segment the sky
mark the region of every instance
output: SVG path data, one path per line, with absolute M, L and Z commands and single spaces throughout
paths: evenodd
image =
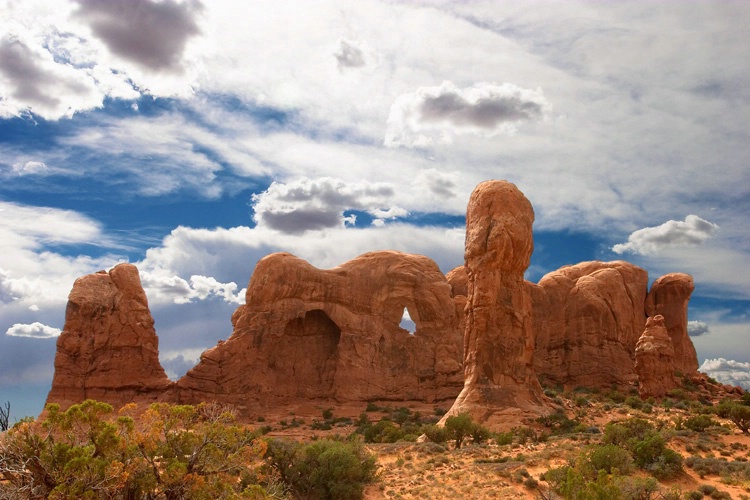
M 691 273 L 696 285 L 689 308 L 690 331 L 703 369 L 721 380 L 750 385 L 750 75 L 750 8 L 746 2 L 336 1 L 0 0 L 0 261 L 0 401 L 10 401 L 12 418 L 39 414 L 51 384 L 56 338 L 63 328 L 66 299 L 75 278 L 128 261 L 137 265 L 155 318 L 162 363 L 173 380 L 193 366 L 202 351 L 231 334 L 230 313 L 244 301 L 244 290 L 257 260 L 271 252 L 287 250 L 321 268 L 331 268 L 369 250 L 392 249 L 428 255 L 446 272 L 463 263 L 464 217 L 469 194 L 484 179 L 506 179 L 518 185 L 535 208 L 535 250 L 526 277 L 532 282 L 562 266 L 588 260 L 627 260 L 646 269 L 651 281 L 668 272 Z

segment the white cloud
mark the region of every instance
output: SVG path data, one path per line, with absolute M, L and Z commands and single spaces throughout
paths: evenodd
M 678 221 L 670 220 L 659 226 L 642 228 L 632 233 L 626 243 L 613 245 L 612 250 L 619 254 L 627 252 L 645 255 L 657 253 L 663 249 L 674 246 L 684 246 L 699 245 L 717 233 L 719 226 L 703 219 L 696 215 L 690 215 L 686 216 L 685 221 Z
M 710 333 L 708 324 L 702 321 L 692 320 L 694 321 L 688 321 L 687 326 L 688 335 L 692 337 L 696 337 L 702 335 Z
M 737 361 L 723 358 L 717 358 L 715 359 L 706 359 L 699 368 L 700 371 L 723 383 L 742 387 L 746 390 L 750 391 L 750 363 Z
M 42 174 L 47 173 L 49 169 L 45 163 L 36 161 L 27 161 L 24 163 L 15 163 L 12 167 L 12 172 L 17 175 Z
M 160 362 L 170 380 L 176 381 L 186 373 L 190 369 L 198 363 L 203 349 L 182 349 L 178 351 L 167 351 L 160 354 Z
M 158 275 L 143 271 L 141 277 L 142 284 L 150 300 L 158 303 L 169 299 L 176 304 L 184 304 L 216 297 L 234 304 L 244 304 L 245 289 L 237 291 L 238 286 L 235 282 L 224 283 L 218 282 L 215 278 L 193 274 L 188 281 L 175 275 L 170 276 Z
M 6 335 L 18 337 L 38 338 L 43 339 L 54 338 L 59 336 L 61 332 L 60 329 L 48 326 L 38 322 L 35 322 L 30 324 L 21 324 L 17 323 L 12 326 L 6 331 Z
M 450 142 L 454 134 L 473 134 L 490 137 L 500 134 L 514 134 L 519 123 L 541 119 L 551 107 L 540 90 L 525 89 L 509 83 L 497 84 L 482 82 L 464 89 L 457 88 L 452 82 L 445 81 L 438 87 L 421 87 L 414 92 L 399 96 L 391 107 L 384 142 L 385 146 L 424 146 L 440 142 Z

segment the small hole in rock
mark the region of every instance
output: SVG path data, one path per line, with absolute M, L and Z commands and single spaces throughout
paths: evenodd
M 416 324 L 412 319 L 410 315 L 407 307 L 404 307 L 402 318 L 399 325 L 401 329 L 407 330 L 412 336 L 416 330 Z

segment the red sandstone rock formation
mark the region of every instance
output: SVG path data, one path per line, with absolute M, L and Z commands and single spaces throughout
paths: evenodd
M 458 319 L 459 331 L 462 335 L 465 331 L 466 319 L 466 311 L 468 288 L 468 276 L 464 266 L 458 266 L 446 274 L 446 278 L 451 287 L 452 295 L 456 313 Z
M 544 413 L 546 402 L 532 365 L 534 338 L 531 322 L 531 301 L 523 277 L 533 251 L 532 228 L 534 214 L 530 203 L 514 184 L 503 181 L 488 181 L 477 186 L 471 196 L 467 210 L 467 225 L 465 255 L 465 267 L 468 277 L 468 299 L 464 348 L 465 386 L 445 417 L 462 412 L 469 412 L 475 418 L 492 425 L 508 418 L 517 418 L 530 413 Z
M 613 386 L 625 388 L 633 385 L 637 378 L 635 370 L 635 346 L 644 329 L 646 317 L 643 306 L 647 293 L 648 276 L 645 270 L 624 261 L 606 262 L 593 261 L 565 267 L 545 275 L 537 285 L 530 285 L 534 310 L 534 329 L 536 333 L 536 347 L 534 357 L 534 368 L 545 383 L 573 388 L 578 386 L 608 388 Z
M 689 275 L 681 273 L 670 273 L 655 280 L 647 297 L 645 305 L 645 309 L 648 316 L 662 315 L 668 332 L 673 344 L 675 357 L 674 364 L 676 369 L 687 375 L 696 372 L 699 366 L 695 349 L 687 331 L 687 313 L 689 300 L 694 288 L 693 278 Z
M 368 253 L 331 270 L 320 270 L 287 253 L 272 254 L 259 261 L 248 286 L 245 305 L 239 307 L 232 317 L 234 332 L 228 340 L 203 353 L 200 362 L 177 383 L 179 401 L 192 403 L 209 399 L 216 399 L 241 405 L 296 399 L 327 399 L 362 401 L 378 399 L 435 401 L 455 398 L 463 383 L 461 336 L 451 296 L 451 287 L 435 263 L 426 257 L 390 251 Z M 417 327 L 413 335 L 398 326 L 406 308 Z
M 158 339 L 154 330 L 154 322 L 149 310 L 146 296 L 141 285 L 137 268 L 130 264 L 119 264 L 108 273 L 103 271 L 76 279 L 68 300 L 64 329 L 57 341 L 54 379 L 46 402 L 58 403 L 65 407 L 91 398 L 116 404 L 123 404 L 135 401 L 153 401 L 165 392 L 171 384 L 158 360 Z
M 680 383 L 674 376 L 675 366 L 674 367 L 675 353 L 669 334 L 665 325 L 665 318 L 660 315 L 648 318 L 645 330 L 638 341 L 635 352 L 636 359 L 635 368 L 638 375 L 638 390 L 641 398 L 656 397 L 663 397 L 671 390 L 679 387 Z

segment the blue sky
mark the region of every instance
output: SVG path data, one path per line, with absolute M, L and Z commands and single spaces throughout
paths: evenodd
M 182 374 L 204 350 L 231 333 L 230 314 L 244 299 L 243 290 L 258 259 L 272 251 L 289 251 L 322 268 L 332 267 L 367 251 L 389 248 L 430 255 L 445 272 L 462 263 L 464 208 L 473 187 L 484 179 L 508 179 L 518 185 L 535 207 L 535 250 L 527 276 L 533 282 L 561 266 L 587 260 L 628 260 L 647 269 L 652 280 L 668 272 L 689 272 L 696 283 L 689 314 L 700 363 L 715 376 L 750 383 L 750 142 L 747 130 L 750 108 L 748 23 L 750 11 L 742 2 L 334 2 L 128 1 L 2 0 L 0 35 L 0 401 L 10 400 L 15 418 L 40 411 L 51 381 L 56 337 L 63 326 L 66 297 L 76 277 L 128 261 L 138 265 L 156 322 L 162 362 L 173 377 Z

